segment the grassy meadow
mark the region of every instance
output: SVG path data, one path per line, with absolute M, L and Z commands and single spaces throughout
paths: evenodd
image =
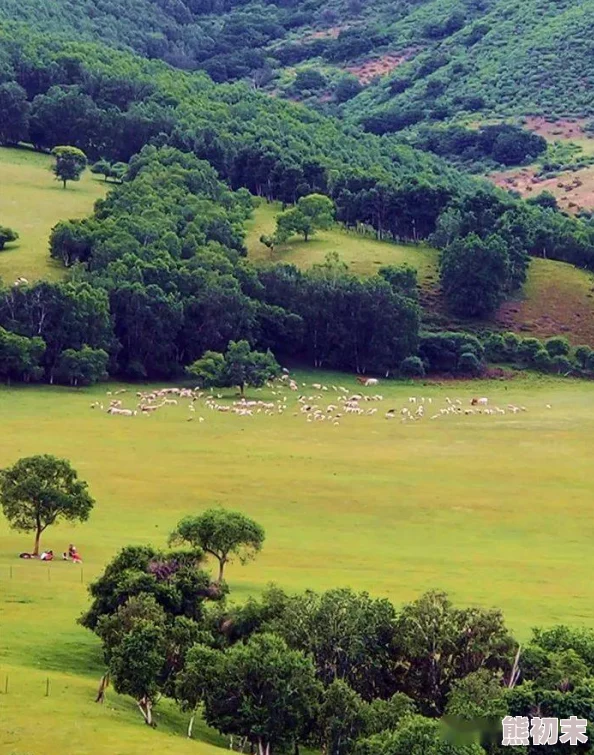
M 70 182 L 64 190 L 61 183 L 56 181 L 50 170 L 53 160 L 51 156 L 24 149 L 0 148 L 0 224 L 11 227 L 20 234 L 18 241 L 8 245 L 0 253 L 0 279 L 10 285 L 21 275 L 31 281 L 41 278 L 54 280 L 63 276 L 64 268 L 48 256 L 48 241 L 50 230 L 59 220 L 81 218 L 91 214 L 94 202 L 105 195 L 106 185 L 87 170 L 79 182 Z
M 336 251 L 354 274 L 367 275 L 377 272 L 380 266 L 390 264 L 398 265 L 406 263 L 417 268 L 421 283 L 429 283 L 437 280 L 437 251 L 424 245 L 408 245 L 377 241 L 371 237 L 367 237 L 338 227 L 327 231 L 319 231 L 306 242 L 299 237 L 292 238 L 287 243 L 276 247 L 273 253 L 259 241 L 261 235 L 274 233 L 276 223 L 276 216 L 281 210 L 280 203 L 261 202 L 254 212 L 253 218 L 246 224 L 247 230 L 246 242 L 249 258 L 256 262 L 285 262 L 304 267 L 323 262 L 327 254 Z
M 16 554 L 32 547 L 32 535 L 12 532 L 0 518 L 0 752 L 23 755 L 47 751 L 96 754 L 213 752 L 212 745 L 225 743 L 203 726 L 196 728 L 197 743 L 183 738 L 185 719 L 167 702 L 157 707 L 158 731 L 147 730 L 132 701 L 109 692 L 103 708 L 93 702 L 102 667 L 99 641 L 75 622 L 87 603 L 86 585 L 121 546 L 131 543 L 163 544 L 180 516 L 217 504 L 238 509 L 256 518 L 266 528 L 266 545 L 256 561 L 246 566 L 232 564 L 228 572 L 232 599 L 241 601 L 273 581 L 290 590 L 348 586 L 402 603 L 433 587 L 445 588 L 458 603 L 502 607 L 511 628 L 524 639 L 533 625 L 564 622 L 594 626 L 594 588 L 589 577 L 592 524 L 591 439 L 594 432 L 594 384 L 525 376 L 509 381 L 411 385 L 382 382 L 378 390 L 383 396 L 375 416 L 344 416 L 339 423 L 309 423 L 297 410 L 295 394 L 287 392 L 288 408 L 283 415 L 242 417 L 197 408 L 206 421 L 188 422 L 187 402 L 164 408 L 154 416 L 113 417 L 88 407 L 93 399 L 108 400 L 105 386 L 77 391 L 63 388 L 5 388 L 0 391 L 0 467 L 24 455 L 46 452 L 70 458 L 98 502 L 89 522 L 75 527 L 59 525 L 46 531 L 41 544 L 59 554 L 73 541 L 85 559 L 82 570 L 70 563 L 21 562 Z M 498 406 L 525 405 L 527 412 L 490 416 L 449 415 L 432 421 L 428 416 L 446 405 L 445 396 L 467 403 L 473 395 L 485 395 Z M 383 419 L 386 409 L 407 406 L 409 396 L 426 396 L 427 418 L 411 423 Z M 353 377 L 300 373 L 296 379 L 309 385 L 315 380 L 355 388 Z M 124 397 L 127 407 L 136 404 L 133 387 Z M 253 395 L 278 401 L 267 389 Z M 318 403 L 336 400 L 331 389 Z

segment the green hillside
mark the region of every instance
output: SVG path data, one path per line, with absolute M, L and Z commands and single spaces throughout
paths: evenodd
M 309 100 L 335 113 L 344 108 L 346 117 L 378 128 L 377 116 L 391 114 L 393 123 L 387 130 L 421 120 L 458 118 L 462 113 L 507 114 L 531 113 L 589 115 L 594 112 L 592 49 L 593 0 L 525 0 L 490 0 L 483 2 L 456 0 L 424 0 L 417 2 L 370 0 L 364 3 L 330 0 L 320 3 L 303 0 L 289 4 L 231 0 L 220 3 L 192 0 L 168 3 L 145 0 L 101 3 L 29 0 L 5 0 L 0 9 L 0 20 L 22 21 L 38 29 L 128 48 L 150 58 L 160 58 L 182 69 L 204 69 L 218 82 L 245 79 L 254 87 Z M 345 73 L 358 78 L 365 90 L 358 95 L 356 86 L 338 84 Z M 295 72 L 303 68 L 315 69 L 316 76 L 294 82 Z

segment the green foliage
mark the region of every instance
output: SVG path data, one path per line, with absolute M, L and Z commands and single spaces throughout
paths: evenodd
M 367 725 L 365 704 L 361 697 L 342 681 L 336 679 L 325 690 L 319 712 L 317 724 L 319 740 L 323 751 L 329 755 L 346 755 L 352 751 L 355 743 L 365 730 Z
M 545 343 L 545 348 L 551 357 L 564 356 L 568 355 L 571 347 L 566 337 L 558 336 L 548 339 Z
M 443 251 L 440 262 L 440 269 L 443 292 L 449 307 L 457 314 L 474 317 L 484 317 L 494 311 L 504 299 L 509 273 L 509 257 L 504 243 L 499 237 L 491 236 L 485 242 L 473 233 L 465 238 L 454 242 Z
M 413 356 L 408 356 L 400 364 L 400 372 L 403 376 L 413 378 L 425 377 L 425 368 L 423 362 L 419 357 Z
M 357 755 L 483 755 L 484 750 L 477 744 L 460 745 L 449 743 L 444 737 L 444 733 L 438 721 L 416 715 L 405 719 L 396 731 L 389 731 L 375 735 L 361 741 L 356 750 Z
M 184 694 L 186 707 L 193 707 L 198 699 L 203 702 L 206 722 L 223 733 L 244 736 L 258 746 L 259 755 L 267 755 L 272 748 L 278 749 L 303 740 L 314 720 L 318 708 L 321 691 L 311 660 L 299 651 L 291 650 L 282 639 L 269 633 L 253 636 L 246 644 L 236 644 L 225 653 L 207 648 L 194 649 L 180 677 L 178 692 Z
M 85 345 L 79 350 L 67 349 L 62 352 L 57 368 L 57 374 L 59 378 L 75 386 L 89 385 L 108 378 L 107 369 L 109 354 L 103 349 L 93 349 Z
M 56 157 L 56 162 L 52 169 L 57 179 L 62 181 L 64 189 L 68 181 L 78 181 L 87 165 L 87 159 L 85 153 L 76 147 L 68 146 L 57 146 L 53 148 L 52 153 Z
M 363 89 L 363 87 L 357 78 L 352 75 L 343 75 L 336 83 L 334 89 L 334 99 L 341 104 L 350 100 L 358 95 Z
M 484 355 L 484 347 L 477 337 L 467 333 L 447 332 L 440 333 L 426 333 L 421 335 L 419 347 L 419 354 L 428 370 L 434 372 L 449 372 L 454 373 L 459 369 L 461 356 L 470 353 L 474 355 L 480 364 Z
M 315 68 L 306 68 L 298 71 L 292 84 L 292 88 L 295 92 L 300 93 L 320 90 L 326 86 L 326 80 L 323 74 Z
M 0 84 L 0 144 L 15 144 L 26 139 L 28 135 L 30 106 L 25 89 L 15 82 L 8 81 Z
M 299 199 L 296 207 L 287 210 L 278 215 L 276 237 L 281 243 L 287 240 L 292 234 L 303 234 L 305 242 L 318 229 L 326 229 L 330 227 L 333 221 L 334 207 L 332 200 L 320 194 L 310 194 Z
M 4 226 L 0 226 L 0 250 L 3 250 L 6 244 L 14 241 L 19 238 L 19 234 L 11 228 Z
M 460 356 L 458 363 L 457 370 L 460 374 L 475 377 L 481 374 L 482 370 L 481 362 L 473 352 L 463 352 Z
M 29 338 L 12 333 L 0 327 L 0 377 L 6 381 L 17 380 L 25 382 L 35 381 L 41 378 L 43 374 L 42 360 L 46 347 L 42 337 L 33 337 Z
M 186 543 L 201 550 L 217 559 L 219 566 L 218 583 L 222 583 L 225 565 L 235 557 L 243 564 L 254 558 L 261 549 L 265 538 L 264 530 L 258 523 L 241 513 L 220 509 L 209 509 L 198 516 L 189 516 L 180 521 L 170 537 L 170 543 Z
M 78 479 L 78 475 L 67 460 L 61 459 L 47 454 L 22 458 L 11 467 L 3 469 L 0 474 L 0 501 L 5 516 L 8 520 L 11 527 L 26 532 L 35 531 L 34 555 L 38 555 L 40 538 L 45 529 L 61 519 L 72 521 L 87 521 L 95 502 L 87 490 L 87 483 Z
M 247 341 L 243 340 L 237 342 L 231 341 L 225 355 L 214 352 L 206 352 L 204 356 L 188 367 L 188 373 L 197 378 L 203 387 L 215 386 L 238 386 L 243 397 L 246 386 L 260 387 L 280 372 L 280 368 L 270 351 L 265 353 L 253 351 Z

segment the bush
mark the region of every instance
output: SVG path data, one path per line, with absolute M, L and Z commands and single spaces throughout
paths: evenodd
M 566 374 L 572 372 L 576 366 L 572 362 L 567 356 L 563 355 L 558 355 L 551 358 L 552 365 L 552 369 L 559 374 Z
M 513 332 L 508 332 L 503 334 L 504 348 L 504 357 L 505 361 L 513 361 L 517 356 L 519 347 L 522 339 Z
M 466 352 L 471 352 L 481 361 L 485 350 L 477 337 L 466 333 L 452 332 L 439 333 L 423 334 L 420 339 L 419 354 L 431 371 L 446 371 L 453 372 L 457 370 L 460 356 Z
M 481 363 L 475 354 L 471 352 L 463 352 L 459 359 L 457 368 L 459 373 L 473 376 L 477 376 L 481 373 L 482 369 Z
M 484 341 L 485 354 L 487 359 L 494 362 L 505 361 L 505 342 L 503 336 L 498 333 L 491 333 Z
M 594 352 L 589 346 L 585 345 L 581 345 L 576 348 L 575 353 L 575 358 L 579 366 L 583 369 L 588 369 L 588 363 L 593 358 Z
M 298 71 L 291 87 L 297 92 L 316 91 L 325 87 L 326 85 L 326 79 L 320 72 L 312 68 L 308 68 Z
M 546 340 L 545 347 L 548 353 L 551 357 L 562 356 L 567 356 L 570 351 L 570 346 L 569 342 L 565 337 L 557 336 Z
M 415 377 L 425 377 L 425 368 L 422 360 L 416 356 L 408 356 L 400 364 L 400 371 L 403 376 L 414 378 Z
M 552 368 L 552 359 L 546 349 L 543 348 L 535 354 L 533 358 L 533 366 L 537 369 L 544 372 L 549 372 Z
M 541 342 L 535 338 L 526 338 L 520 342 L 517 350 L 517 354 L 520 360 L 531 365 L 533 363 L 534 357 L 543 347 Z
M 19 238 L 19 234 L 11 228 L 3 226 L 0 226 L 0 250 L 3 250 L 6 243 L 13 242 Z

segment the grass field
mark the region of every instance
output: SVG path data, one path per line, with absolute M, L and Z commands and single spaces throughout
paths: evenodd
M 428 285 L 437 280 L 437 251 L 424 245 L 403 245 L 386 242 L 379 242 L 372 238 L 337 228 L 327 231 L 317 232 L 307 243 L 296 237 L 285 244 L 277 246 L 273 253 L 259 241 L 260 235 L 273 233 L 275 229 L 275 218 L 282 206 L 278 203 L 269 203 L 263 202 L 256 208 L 253 218 L 247 223 L 247 236 L 246 240 L 249 258 L 256 262 L 287 262 L 302 267 L 308 267 L 314 264 L 323 262 L 326 255 L 336 250 L 352 272 L 363 275 L 375 273 L 381 265 L 408 263 L 417 269 L 421 283 Z
M 0 519 L 0 753 L 34 755 L 44 751 L 101 754 L 210 752 L 220 739 L 201 725 L 197 730 L 200 745 L 183 739 L 185 720 L 169 703 L 158 704 L 158 731 L 146 729 L 132 701 L 109 692 L 105 707 L 92 702 L 102 667 L 98 641 L 75 623 L 87 603 L 86 585 L 120 547 L 129 542 L 163 544 L 180 516 L 219 504 L 245 511 L 263 524 L 268 537 L 262 554 L 249 566 L 231 565 L 228 573 L 233 599 L 241 600 L 273 581 L 291 590 L 349 585 L 401 603 L 432 587 L 446 588 L 458 603 L 501 606 L 512 629 L 524 639 L 533 625 L 561 622 L 594 626 L 594 587 L 590 578 L 592 525 L 591 439 L 594 432 L 594 384 L 524 376 L 512 381 L 415 386 L 382 382 L 379 391 L 385 396 L 375 416 L 345 416 L 338 427 L 330 423 L 307 423 L 302 415 L 293 416 L 294 393 L 288 396 L 290 409 L 281 416 L 240 417 L 201 410 L 206 422 L 188 422 L 186 406 L 168 407 L 151 417 L 112 417 L 89 408 L 90 401 L 105 395 L 105 386 L 79 391 L 58 388 L 0 389 L 0 467 L 31 453 L 49 452 L 70 458 L 98 501 L 89 523 L 75 528 L 61 524 L 45 533 L 43 544 L 58 553 L 73 541 L 84 557 L 83 573 L 70 563 L 23 563 L 16 554 L 32 546 L 32 536 L 11 532 Z M 403 407 L 410 395 L 432 397 L 431 412 L 445 405 L 446 396 L 464 401 L 480 393 L 501 406 L 513 403 L 526 405 L 526 413 L 489 416 L 450 416 L 404 424 L 382 418 L 386 408 Z M 321 380 L 354 388 L 353 378 L 326 374 Z M 313 375 L 299 374 L 298 381 L 311 383 Z
M 7 246 L 0 254 L 0 278 L 9 285 L 21 275 L 31 281 L 41 278 L 56 279 L 62 276 L 64 268 L 49 257 L 48 240 L 51 229 L 59 220 L 84 217 L 91 214 L 95 200 L 105 195 L 106 185 L 87 170 L 79 182 L 68 184 L 65 190 L 50 172 L 51 156 L 22 149 L 0 148 L 0 224 L 14 228 L 21 235 L 18 241 Z

